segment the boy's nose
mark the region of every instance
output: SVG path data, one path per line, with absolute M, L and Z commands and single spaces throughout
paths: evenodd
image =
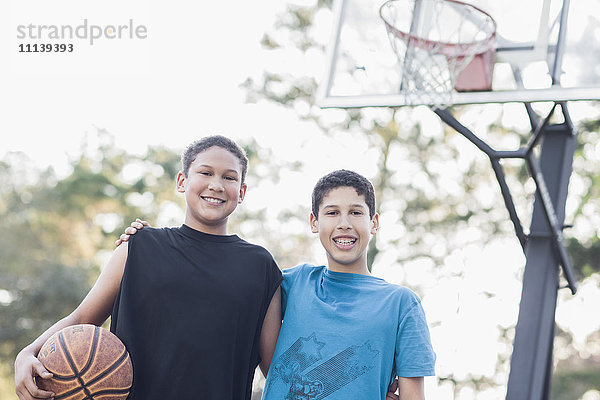
M 223 185 L 221 184 L 219 180 L 211 180 L 211 182 L 209 182 L 209 187 L 208 185 L 209 190 L 219 191 L 223 191 L 224 189 Z
M 351 229 L 352 227 L 347 216 L 342 215 L 339 220 L 338 225 L 338 229 L 345 229 L 343 230 Z

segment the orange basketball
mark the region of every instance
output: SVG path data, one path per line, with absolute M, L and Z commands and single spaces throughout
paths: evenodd
M 38 354 L 38 358 L 53 377 L 49 379 L 36 379 L 37 387 L 56 393 L 55 400 L 126 400 L 132 386 L 133 372 L 131 360 L 122 342 L 108 330 L 92 325 L 84 324 L 66 327 L 49 338 L 45 343 Z

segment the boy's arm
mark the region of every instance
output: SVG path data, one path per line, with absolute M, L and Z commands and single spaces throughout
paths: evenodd
M 277 340 L 281 327 L 282 320 L 281 313 L 281 288 L 278 287 L 272 298 L 263 322 L 259 346 L 260 359 L 260 367 L 263 374 L 266 378 L 274 352 Z
M 38 398 L 49 398 L 54 395 L 50 392 L 38 389 L 33 378 L 37 375 L 45 379 L 52 376 L 37 359 L 38 352 L 49 337 L 67 326 L 87 323 L 97 325 L 101 325 L 109 316 L 120 285 L 127 257 L 128 245 L 122 245 L 117 248 L 103 269 L 94 286 L 76 309 L 70 314 L 53 325 L 19 353 L 15 360 L 15 390 L 20 400 L 32 400 Z
M 399 400 L 424 400 L 424 377 L 399 377 L 398 380 L 399 396 Z

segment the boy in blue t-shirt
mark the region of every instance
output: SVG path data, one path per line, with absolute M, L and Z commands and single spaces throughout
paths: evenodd
M 337 170 L 321 178 L 313 189 L 310 222 L 312 232 L 317 233 L 327 255 L 328 266 L 300 265 L 283 271 L 284 279 L 281 285 L 283 322 L 265 385 L 263 400 L 331 400 L 424 399 L 424 376 L 434 376 L 435 353 L 432 348 L 426 319 L 419 297 L 409 289 L 370 275 L 367 266 L 367 249 L 370 238 L 379 229 L 379 217 L 375 210 L 375 198 L 372 184 L 364 177 L 352 171 Z M 148 223 L 137 220 L 118 241 L 126 239 Z M 394 394 L 397 386 L 400 395 Z
M 370 275 L 367 266 L 367 249 L 370 237 L 379 229 L 379 217 L 375 210 L 374 191 L 370 181 L 353 171 L 337 170 L 321 178 L 313 189 L 310 222 L 312 232 L 317 233 L 327 255 L 328 267 L 304 264 L 283 271 L 282 296 L 283 323 L 268 375 L 263 396 L 263 400 L 359 399 L 363 400 L 385 399 L 390 383 L 398 376 L 399 399 L 424 399 L 424 376 L 434 375 L 435 354 L 432 348 L 424 311 L 418 297 L 408 288 L 388 283 L 384 280 Z

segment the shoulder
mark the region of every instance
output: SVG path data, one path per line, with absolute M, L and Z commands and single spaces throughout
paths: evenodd
M 173 233 L 172 231 L 177 228 L 162 228 L 144 227 L 143 229 L 139 229 L 135 234 L 130 236 L 130 240 L 129 241 L 130 247 L 135 245 L 148 244 L 165 241 L 169 239 L 169 238 Z
M 418 312 L 422 312 L 422 306 L 420 297 L 411 289 L 405 286 L 387 282 L 382 279 L 377 283 L 380 287 L 378 289 L 382 295 L 392 301 L 398 306 L 399 318 L 402 319 L 406 316 L 416 311 Z
M 326 267 L 324 266 L 316 266 L 309 264 L 302 264 L 286 269 L 285 268 L 282 272 L 284 279 L 288 279 L 292 280 L 303 276 L 307 276 L 317 274 L 321 274 Z
M 178 228 L 172 228 L 164 227 L 160 228 L 148 227 L 144 227 L 143 229 L 139 229 L 136 234 L 131 236 L 130 239 L 137 240 L 141 238 L 166 238 L 175 234 L 177 234 Z
M 240 239 L 240 242 L 239 242 L 241 246 L 246 248 L 247 250 L 248 251 L 253 253 L 259 256 L 267 258 L 273 258 L 271 254 L 267 249 L 260 245 L 248 242 L 244 239 Z
M 185 242 L 184 237 L 178 228 L 165 227 L 161 228 L 145 227 L 142 229 L 138 230 L 136 234 L 131 236 L 129 242 L 129 251 L 135 254 L 140 254 L 140 252 L 147 255 L 154 254 L 157 252 L 170 252 L 183 246 Z
M 303 297 L 300 293 L 306 291 L 310 292 L 314 290 L 314 286 L 308 283 L 317 280 L 322 276 L 323 272 L 326 267 L 322 266 L 316 266 L 309 264 L 300 264 L 300 265 L 282 270 L 283 279 L 281 283 L 282 295 L 282 304 L 286 304 L 288 296 L 292 292 L 296 292 L 301 298 Z
M 264 272 L 268 276 L 278 281 L 278 284 L 281 280 L 281 271 L 271 253 L 265 248 L 259 245 L 248 242 L 240 238 L 230 244 L 236 247 L 227 249 L 221 248 L 221 251 L 227 251 L 230 255 L 226 258 L 233 262 L 243 262 L 244 265 L 252 267 L 255 271 L 259 270 Z
M 239 241 L 235 242 L 240 248 L 244 254 L 253 257 L 263 260 L 267 262 L 275 262 L 273 257 L 271 253 L 267 249 L 260 245 L 251 243 L 243 239 L 239 238 Z
M 384 285 L 390 293 L 413 303 L 420 303 L 420 299 L 418 295 L 411 289 L 405 286 L 384 281 Z
M 283 278 L 282 287 L 284 290 L 289 291 L 293 287 L 296 282 L 312 281 L 321 277 L 326 267 L 324 266 L 316 266 L 309 264 L 301 264 L 294 267 L 289 268 L 282 271 Z

